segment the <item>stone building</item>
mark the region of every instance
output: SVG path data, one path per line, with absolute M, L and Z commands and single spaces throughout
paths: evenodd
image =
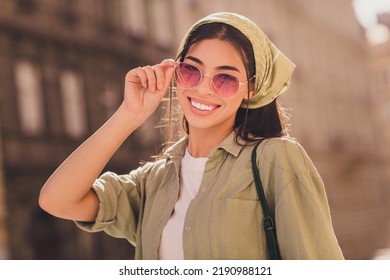
M 0 177 L 0 257 L 19 259 L 48 258 L 131 258 L 133 251 L 124 240 L 113 239 L 102 234 L 88 234 L 80 231 L 71 222 L 55 219 L 39 210 L 36 200 L 41 186 L 58 165 L 89 135 L 99 127 L 113 112 L 121 100 L 123 79 L 125 72 L 135 66 L 155 63 L 166 57 L 174 57 L 177 44 L 189 26 L 197 19 L 211 12 L 222 11 L 238 12 L 251 18 L 266 32 L 276 45 L 296 63 L 297 67 L 290 90 L 281 100 L 291 110 L 291 135 L 300 141 L 317 167 L 326 185 L 335 230 L 346 259 L 371 259 L 379 248 L 389 247 L 390 169 L 389 129 L 390 55 L 390 40 L 384 40 L 374 45 L 367 41 L 367 32 L 358 23 L 350 0 L 247 0 L 243 1 L 225 0 L 116 0 L 110 1 L 94 0 L 3 0 L 0 12 L 0 108 L 2 170 Z M 132 136 L 109 163 L 107 169 L 124 172 L 138 165 L 138 160 L 147 160 L 160 149 L 159 131 L 152 128 L 159 120 L 159 112 L 149 122 Z M 381 23 L 388 26 L 386 16 L 381 16 Z
M 0 17 L 0 89 L 1 151 L 2 166 L 0 180 L 0 257 L 15 259 L 59 259 L 132 258 L 133 250 L 126 241 L 111 238 L 103 234 L 91 235 L 78 230 L 72 222 L 56 219 L 42 212 L 37 204 L 40 188 L 55 169 L 76 147 L 106 121 L 121 102 L 123 82 L 126 72 L 136 66 L 150 64 L 171 56 L 174 32 L 172 26 L 169 1 L 148 1 L 148 6 L 144 0 L 120 1 L 89 0 L 81 1 L 55 0 L 5 0 L 1 2 Z M 150 160 L 150 156 L 160 151 L 160 134 L 154 127 L 161 117 L 157 114 L 124 144 L 109 163 L 107 169 L 119 172 L 126 172 L 136 167 L 141 160 Z M 154 18 L 155 11 L 165 11 Z

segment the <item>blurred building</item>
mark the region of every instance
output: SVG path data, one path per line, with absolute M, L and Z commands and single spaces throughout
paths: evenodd
M 386 25 L 384 26 L 390 27 L 390 12 L 386 12 L 388 13 L 380 13 L 378 16 L 378 22 L 381 24 Z
M 37 206 L 37 199 L 40 188 L 57 166 L 89 135 L 109 117 L 121 101 L 123 78 L 126 72 L 135 66 L 155 63 L 166 57 L 174 57 L 177 44 L 190 25 L 200 17 L 215 11 L 233 11 L 247 16 L 259 24 L 277 46 L 297 64 L 290 91 L 282 98 L 283 105 L 291 109 L 291 134 L 301 142 L 316 165 L 325 182 L 337 237 L 347 259 L 369 259 L 374 257 L 377 250 L 389 246 L 390 180 L 390 149 L 387 144 L 390 140 L 390 41 L 384 36 L 388 30 L 388 16 L 380 16 L 382 33 L 373 34 L 371 30 L 364 30 L 358 23 L 350 0 L 317 1 L 313 0 L 214 0 L 115 0 L 111 1 L 97 0 L 3 0 L 0 15 L 0 112 L 3 169 L 3 181 L 0 175 L 0 251 L 10 258 L 129 258 L 133 253 L 125 241 L 107 237 L 103 234 L 87 234 L 79 230 L 70 222 L 59 220 L 42 213 Z M 159 119 L 158 114 L 127 142 L 114 157 L 107 168 L 119 172 L 126 172 L 159 151 L 158 130 L 151 129 Z
M 171 57 L 174 34 L 171 6 L 166 4 L 170 1 L 148 1 L 148 6 L 144 0 L 123 1 L 87 0 L 80 1 L 58 0 L 2 0 L 0 12 L 0 100 L 1 141 L 0 202 L 0 257 L 16 259 L 61 259 L 132 258 L 133 250 L 126 241 L 111 238 L 103 234 L 91 235 L 78 230 L 72 222 L 56 219 L 41 211 L 37 204 L 40 189 L 49 176 L 74 149 L 108 119 L 122 100 L 123 82 L 126 72 L 136 66 L 154 63 L 164 57 Z M 154 127 L 159 118 L 158 113 L 130 138 L 109 163 L 107 168 L 119 172 L 126 172 L 136 167 L 141 160 L 148 160 L 160 150 L 159 136 Z
M 368 259 L 372 257 L 376 249 L 386 245 L 388 237 L 390 191 L 389 186 L 389 158 L 390 150 L 385 143 L 389 143 L 390 81 L 390 43 L 389 39 L 375 45 L 367 40 L 366 33 L 357 22 L 350 0 L 321 2 L 310 0 L 296 1 L 273 1 L 269 13 L 274 15 L 278 14 L 278 23 L 269 21 L 258 21 L 268 29 L 276 44 L 281 46 L 296 63 L 297 67 L 291 90 L 285 97 L 285 105 L 292 108 L 292 135 L 298 138 L 308 151 L 318 167 L 327 187 L 336 234 L 347 259 Z
M 371 259 L 377 248 L 386 246 L 389 235 L 388 229 L 390 193 L 389 160 L 390 150 L 386 144 L 390 141 L 389 135 L 390 111 L 390 39 L 378 40 L 378 44 L 367 41 L 366 32 L 357 21 L 350 0 L 335 0 L 323 2 L 311 0 L 301 0 L 285 1 L 276 1 L 262 1 L 264 12 L 269 18 L 259 16 L 255 19 L 270 35 L 276 45 L 280 46 L 297 65 L 290 92 L 286 94 L 283 100 L 286 106 L 292 108 L 292 134 L 302 143 L 320 171 L 326 185 L 336 233 L 346 258 L 351 259 Z

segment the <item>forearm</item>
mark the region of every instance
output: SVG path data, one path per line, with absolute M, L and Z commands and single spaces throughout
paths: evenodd
M 41 191 L 39 202 L 42 208 L 51 214 L 65 218 L 76 218 L 83 214 L 73 213 L 80 211 L 79 206 L 86 206 L 80 209 L 87 212 L 86 216 L 93 216 L 97 210 L 97 200 L 91 193 L 91 188 L 94 181 L 99 175 L 111 157 L 130 134 L 142 124 L 145 118 L 140 115 L 131 115 L 122 105 L 115 114 L 97 131 L 69 156 L 47 181 Z
M 175 60 L 167 59 L 156 65 L 135 68 L 127 73 L 125 79 L 124 98 L 123 102 L 114 115 L 95 133 L 80 146 L 77 150 L 73 152 L 53 174 L 42 188 L 39 199 L 39 205 L 48 212 L 59 217 L 82 221 L 93 221 L 97 214 L 99 204 L 97 196 L 91 189 L 94 181 L 99 175 L 109 160 L 128 136 L 144 122 L 157 108 L 166 92 L 174 74 Z

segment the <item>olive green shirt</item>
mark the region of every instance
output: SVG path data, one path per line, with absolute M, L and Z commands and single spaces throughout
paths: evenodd
M 219 147 L 210 153 L 198 193 L 189 205 L 182 234 L 185 259 L 267 259 L 266 239 L 262 225 L 263 214 L 258 198 L 251 168 L 251 154 L 253 147 L 237 145 L 232 132 Z M 289 138 L 272 138 L 262 142 L 257 151 L 257 160 L 264 189 L 270 209 L 275 218 L 278 241 L 282 259 L 344 259 L 333 230 L 327 198 L 322 180 L 303 148 L 295 141 Z M 179 194 L 179 173 L 181 160 L 189 139 L 183 138 L 166 152 L 168 158 L 148 163 L 125 175 L 119 175 L 109 172 L 104 174 L 96 180 L 93 187 L 100 201 L 100 207 L 95 223 L 76 222 L 79 227 L 90 232 L 104 231 L 115 237 L 125 238 L 136 247 L 136 259 L 158 259 L 158 249 L 162 231 L 172 213 Z

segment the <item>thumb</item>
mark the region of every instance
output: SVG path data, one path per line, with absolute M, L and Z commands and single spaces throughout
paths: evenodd
M 165 83 L 163 89 L 161 90 L 165 93 L 173 79 L 174 74 L 175 70 L 175 66 L 168 66 L 170 67 L 166 67 L 165 74 Z

